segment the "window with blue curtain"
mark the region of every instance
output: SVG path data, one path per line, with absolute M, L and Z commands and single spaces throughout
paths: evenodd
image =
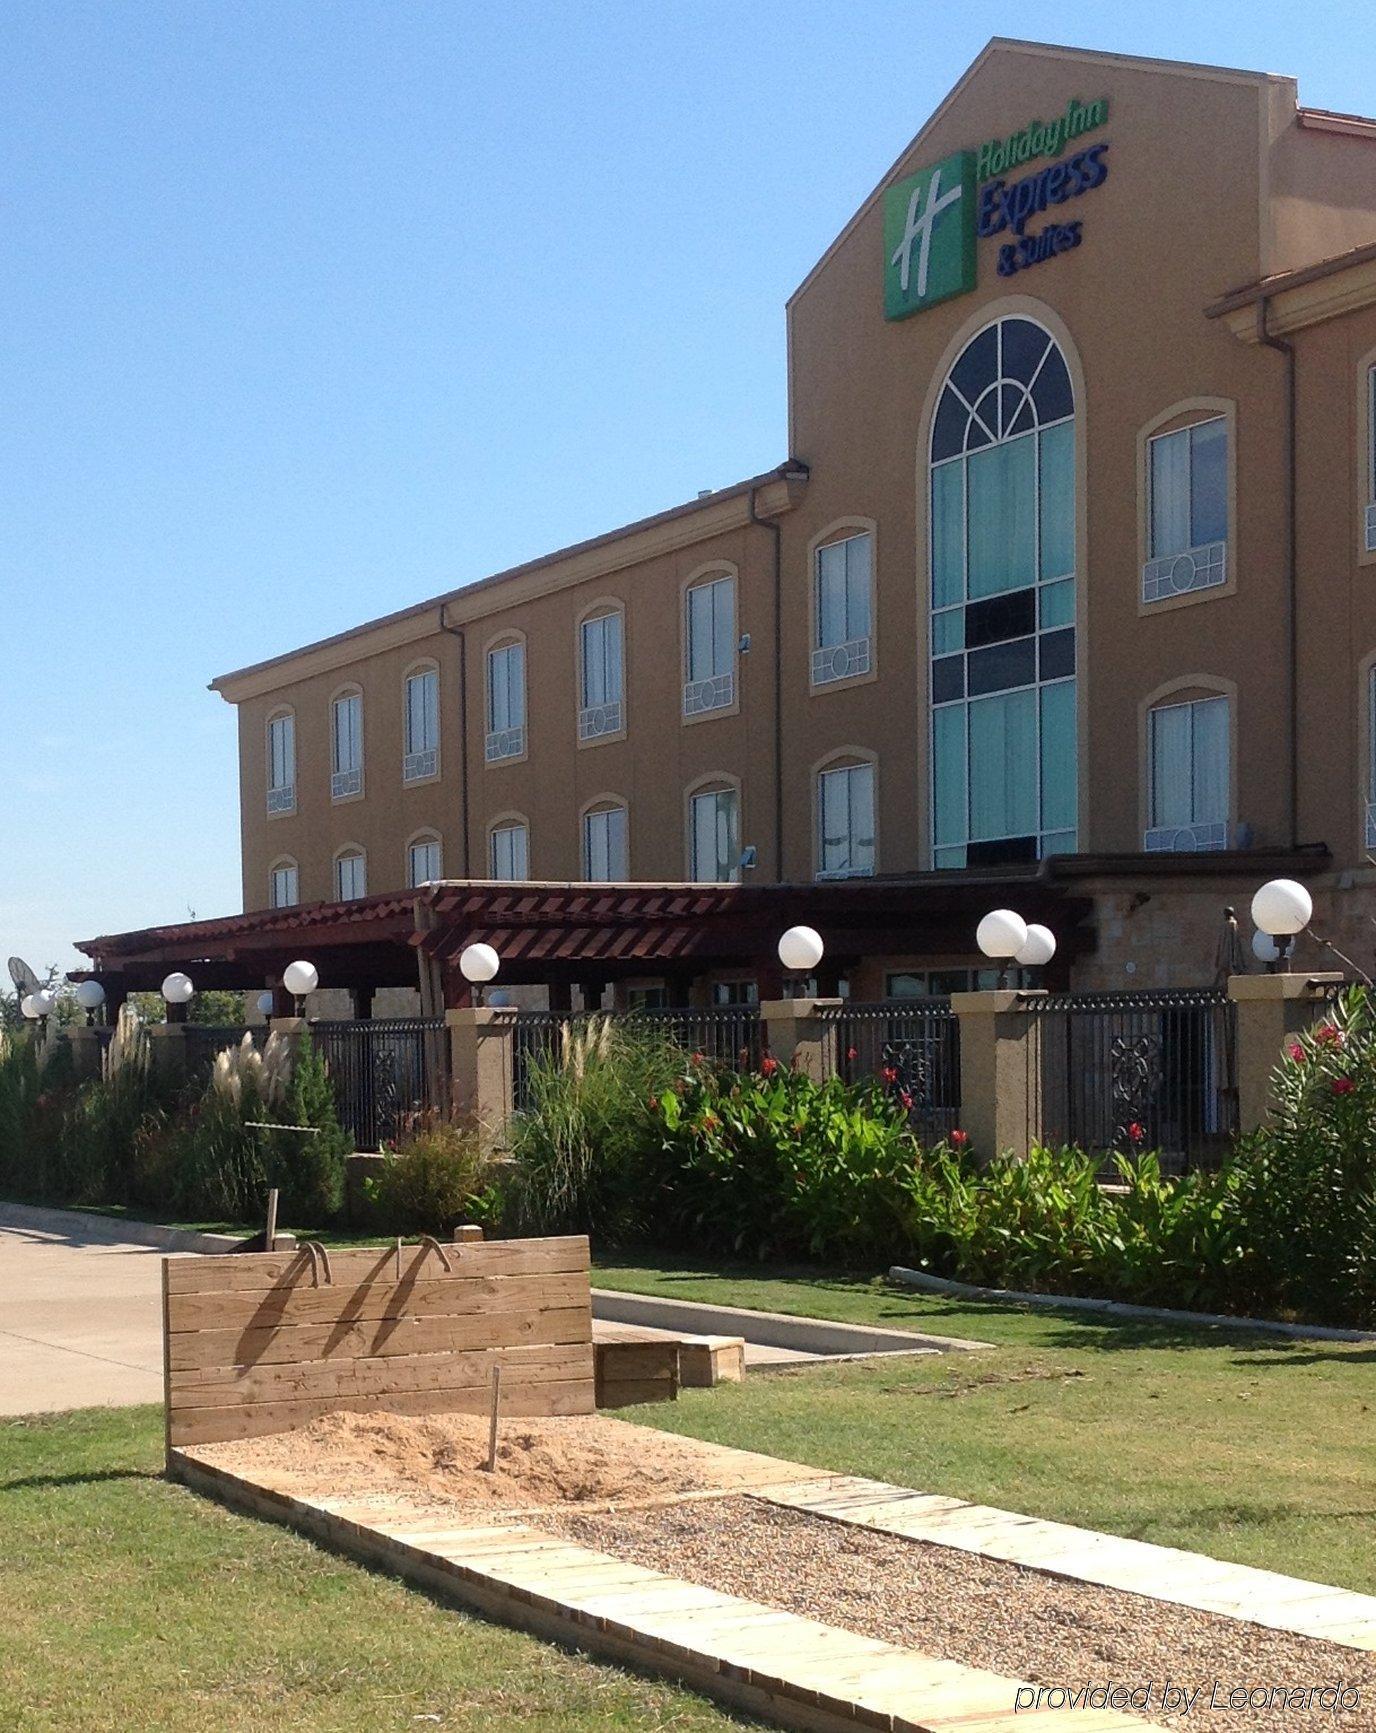
M 1077 839 L 1075 404 L 1065 356 L 1047 331 L 1032 320 L 1013 316 L 986 327 L 965 346 L 944 382 L 933 422 L 929 468 L 932 833 L 934 866 L 957 868 L 1075 851 Z

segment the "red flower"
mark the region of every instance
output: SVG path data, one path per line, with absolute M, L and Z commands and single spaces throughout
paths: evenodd
M 899 1098 L 903 1108 L 907 1111 L 911 1111 L 913 1104 L 913 1098 L 910 1092 L 902 1089 L 899 1093 Z
M 1326 1022 L 1319 1025 L 1315 1031 L 1315 1040 L 1320 1043 L 1337 1046 L 1342 1046 L 1344 1042 L 1343 1034 L 1332 1022 Z
M 1349 1076 L 1341 1076 L 1333 1079 L 1331 1086 L 1332 1092 L 1336 1095 L 1342 1096 L 1352 1093 L 1355 1088 L 1355 1081 Z
M 858 1057 L 858 1049 L 853 1046 L 848 1048 L 846 1056 L 848 1061 L 854 1062 Z
M 652 1094 L 648 1099 L 648 1105 L 651 1112 L 657 1112 L 659 1107 L 659 1102 L 658 1097 Z
M 1297 1063 L 1303 1062 L 1305 1056 L 1303 1046 L 1297 1042 L 1291 1044 L 1288 1050 L 1290 1059 Z
M 1146 1133 L 1144 1126 L 1139 1122 L 1133 1121 L 1127 1128 L 1127 1135 L 1132 1144 L 1138 1144 L 1144 1140 Z
M 969 1143 L 969 1134 L 962 1129 L 955 1129 L 950 1133 L 949 1142 L 954 1148 L 961 1148 Z
M 691 1063 L 695 1065 L 700 1065 L 705 1062 L 705 1055 L 701 1052 L 693 1052 L 690 1057 Z
M 884 1066 L 881 1072 L 881 1076 L 884 1083 L 888 1085 L 894 1085 L 898 1080 L 898 1072 L 893 1066 Z
M 778 1060 L 771 1055 L 765 1055 L 762 1059 L 760 1065 L 761 1073 L 765 1076 L 771 1076 L 780 1069 Z

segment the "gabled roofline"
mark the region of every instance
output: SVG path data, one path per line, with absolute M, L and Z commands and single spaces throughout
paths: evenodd
M 998 36 L 991 38 L 902 151 L 787 300 L 785 308 L 790 309 L 875 204 L 900 167 L 959 98 L 970 81 L 996 51 L 1010 51 L 1048 58 L 1063 58 L 1103 65 L 1192 77 L 1226 83 L 1279 84 L 1297 88 L 1295 79 L 1286 75 L 1204 65 L 1205 64 L 1129 55 Z
M 208 686 L 232 704 L 271 691 L 302 674 L 299 663 L 308 660 L 313 674 L 358 660 L 360 639 L 375 635 L 379 641 L 362 653 L 373 654 L 431 635 L 439 628 L 434 617 L 449 612 L 449 623 L 460 625 L 513 605 L 743 526 L 750 521 L 752 499 L 761 518 L 775 518 L 793 507 L 807 481 L 807 468 L 790 459 L 774 469 L 639 520 L 480 579 L 338 633 L 216 677 Z M 506 587 L 508 595 L 492 594 Z

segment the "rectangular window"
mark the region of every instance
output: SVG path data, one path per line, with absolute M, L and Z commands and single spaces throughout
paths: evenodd
M 1149 714 L 1149 827 L 1145 841 L 1146 849 L 1175 851 L 1227 847 L 1229 806 L 1229 706 L 1225 697 L 1155 707 Z
M 283 908 L 295 906 L 299 899 L 299 886 L 298 869 L 295 863 L 282 863 L 273 868 L 270 875 L 270 907 Z
M 405 747 L 402 779 L 407 783 L 436 775 L 438 767 L 439 723 L 438 671 L 431 668 L 408 676 L 405 689 Z
M 439 880 L 442 876 L 441 845 L 437 838 L 415 841 L 408 847 L 408 887 L 413 888 Z
M 1152 438 L 1149 444 L 1149 560 L 1144 572 L 1143 600 L 1150 602 L 1222 584 L 1226 579 L 1227 509 L 1227 422 L 1221 416 Z
M 485 757 L 488 763 L 522 756 L 526 748 L 525 712 L 524 645 L 518 642 L 489 650 L 487 658 L 487 726 Z
M 969 512 L 969 554 L 968 587 L 970 600 L 1031 585 L 1037 578 L 1036 436 L 1028 435 L 973 453 L 968 460 Z
M 335 863 L 335 883 L 336 899 L 342 901 L 359 899 L 366 895 L 366 858 L 360 852 L 337 857 Z
M 585 741 L 620 732 L 623 724 L 622 616 L 614 611 L 583 621 L 580 627 L 580 664 L 581 698 L 579 717 L 579 739 Z
M 874 776 L 872 764 L 858 764 L 821 772 L 818 781 L 818 814 L 819 824 L 818 877 L 869 876 L 875 869 Z
M 267 810 L 269 814 L 292 812 L 295 808 L 295 763 L 294 716 L 287 714 L 273 718 L 268 725 L 268 759 Z
M 331 796 L 335 801 L 362 793 L 363 746 L 362 731 L 362 696 L 356 692 L 333 699 L 331 709 L 332 761 Z
M 868 673 L 871 668 L 871 610 L 872 552 L 870 535 L 861 533 L 820 547 L 816 554 L 812 684 L 823 684 Z
M 587 880 L 598 882 L 625 882 L 629 876 L 628 857 L 627 813 L 625 807 L 611 807 L 587 813 L 584 818 L 584 869 Z
M 687 717 L 730 706 L 734 701 L 734 677 L 736 646 L 735 623 L 735 580 L 730 575 L 692 586 L 686 593 L 686 675 L 683 697 L 683 713 Z
M 690 810 L 691 850 L 691 879 L 703 882 L 736 882 L 739 878 L 740 843 L 738 798 L 735 789 L 721 789 L 692 796 Z
M 526 881 L 529 876 L 528 845 L 528 829 L 523 823 L 496 827 L 491 834 L 491 872 L 494 879 L 508 881 Z

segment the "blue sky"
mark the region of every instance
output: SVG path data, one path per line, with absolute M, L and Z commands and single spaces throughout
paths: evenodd
M 218 674 L 769 467 L 786 457 L 783 300 L 991 34 L 1293 73 L 1310 104 L 1368 113 L 1375 100 L 1366 6 L 1285 4 L 1059 6 L 865 0 L 473 5 L 459 0 L 6 1 L 0 8 L 0 382 L 0 953 L 68 965 L 72 938 L 239 909 L 234 713 L 205 687 Z

